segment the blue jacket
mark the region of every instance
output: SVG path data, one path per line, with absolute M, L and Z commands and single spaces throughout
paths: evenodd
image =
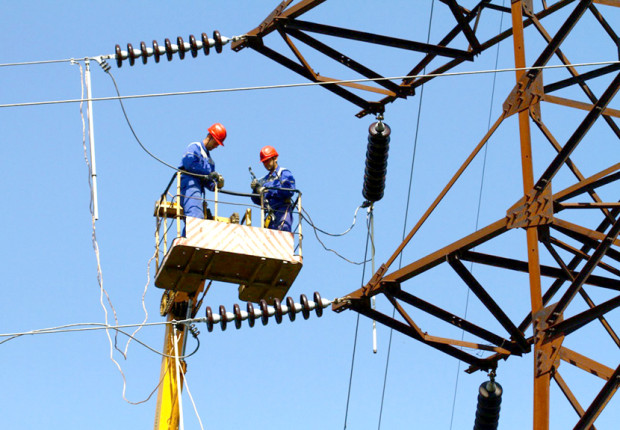
M 264 197 L 268 208 L 272 209 L 274 218 L 268 228 L 287 231 L 291 231 L 292 217 L 292 199 L 295 192 L 286 190 L 265 190 Z M 295 189 L 295 180 L 291 172 L 287 169 L 283 167 L 279 167 L 275 170 L 269 173 L 259 181 L 262 187 L 269 187 Z M 260 197 L 253 196 L 252 200 L 255 204 L 260 205 Z
M 214 162 L 210 156 L 210 153 L 201 142 L 193 142 L 188 146 L 183 158 L 180 168 L 188 172 L 203 175 L 207 175 L 215 171 L 215 166 Z M 181 174 L 181 187 L 182 193 L 189 188 L 199 188 L 202 192 L 204 188 L 208 188 L 210 191 L 214 191 L 215 187 L 214 181 L 209 181 L 204 178 L 185 174 Z

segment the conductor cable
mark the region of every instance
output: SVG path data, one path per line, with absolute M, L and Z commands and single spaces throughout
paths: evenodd
M 105 101 L 121 99 L 131 99 L 172 96 L 191 95 L 246 91 L 304 87 L 339 84 L 373 82 L 397 80 L 410 80 L 415 79 L 473 75 L 506 72 L 541 70 L 575 67 L 596 66 L 617 66 L 613 69 L 620 68 L 620 60 L 612 60 L 608 61 L 579 63 L 572 64 L 550 65 L 533 67 L 513 68 L 443 73 L 398 76 L 381 78 L 353 79 L 347 80 L 333 80 L 317 82 L 310 82 L 287 84 L 242 87 L 204 90 L 184 91 L 123 96 L 91 98 L 90 101 Z M 83 102 L 83 99 L 68 99 L 64 100 L 58 100 L 20 103 L 0 104 L 0 108 L 32 106 Z M 101 61 L 101 57 L 92 58 Z

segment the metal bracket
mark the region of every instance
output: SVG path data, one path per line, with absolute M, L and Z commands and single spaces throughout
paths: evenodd
M 560 366 L 560 356 L 561 347 L 565 336 L 559 336 L 550 342 L 546 342 L 546 337 L 545 333 L 549 326 L 546 320 L 555 307 L 555 303 L 534 314 L 533 319 L 535 338 L 535 368 L 536 376 L 539 377 L 548 373 L 553 372 Z M 559 321 L 563 318 L 560 316 Z
M 535 113 L 534 114 L 540 117 L 540 107 L 539 103 L 544 93 L 542 77 L 542 73 L 538 73 L 533 80 L 525 73 L 523 76 L 510 93 L 503 105 L 503 109 L 505 113 L 505 118 L 527 109 L 534 109 Z
M 535 226 L 544 225 L 552 223 L 554 214 L 553 209 L 553 199 L 551 191 L 551 186 L 547 186 L 540 192 L 533 190 L 524 198 L 520 199 L 515 205 L 508 209 L 507 214 L 508 219 L 507 226 L 508 229 L 515 228 L 526 228 Z

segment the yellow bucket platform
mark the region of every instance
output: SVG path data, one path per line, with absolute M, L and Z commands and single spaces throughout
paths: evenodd
M 163 260 L 155 277 L 155 285 L 160 288 L 191 293 L 196 291 L 205 279 L 239 284 L 239 298 L 244 301 L 257 302 L 263 299 L 270 303 L 276 298 L 283 300 L 302 267 L 302 257 L 295 254 L 293 233 L 243 225 L 186 217 L 186 237 L 176 238 Z

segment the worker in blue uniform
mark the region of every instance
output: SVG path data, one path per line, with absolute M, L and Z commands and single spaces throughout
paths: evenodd
M 274 147 L 268 145 L 262 148 L 260 152 L 260 160 L 268 172 L 266 176 L 261 179 L 254 179 L 251 184 L 252 191 L 260 196 L 252 196 L 252 201 L 256 204 L 261 204 L 260 194 L 263 193 L 266 210 L 266 217 L 265 224 L 270 229 L 285 231 L 291 232 L 293 206 L 292 199 L 294 192 L 289 190 L 295 190 L 295 180 L 291 172 L 287 169 L 278 165 L 278 154 Z M 267 189 L 269 188 L 279 188 L 277 189 Z
M 189 145 L 184 155 L 179 169 L 183 172 L 181 175 L 181 205 L 186 216 L 204 219 L 205 217 L 203 206 L 204 198 L 204 188 L 215 191 L 215 185 L 219 188 L 223 187 L 224 181 L 223 177 L 215 171 L 215 164 L 209 152 L 221 145 L 222 147 L 227 135 L 225 127 L 221 123 L 216 123 L 208 128 L 208 133 L 202 142 L 194 142 Z M 182 235 L 185 236 L 185 228 Z

